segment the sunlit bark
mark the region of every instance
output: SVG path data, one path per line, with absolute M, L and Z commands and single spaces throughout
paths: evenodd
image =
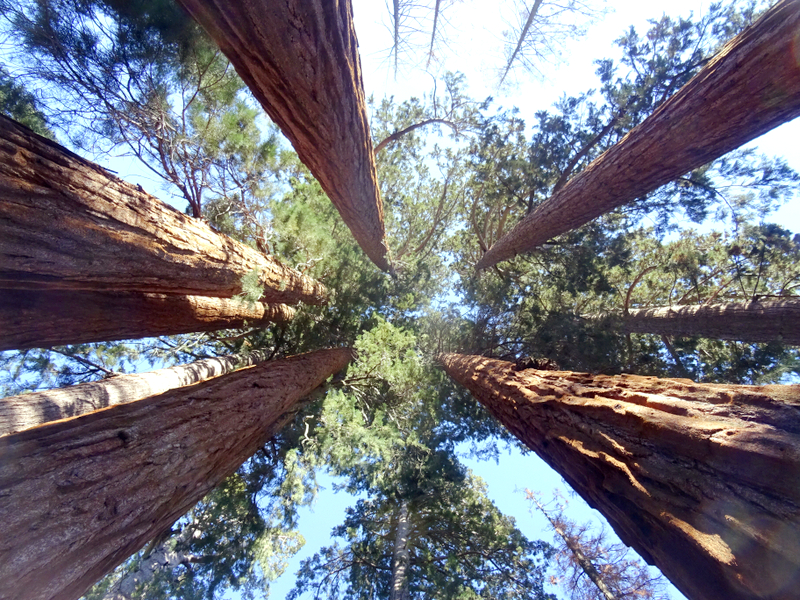
M 800 0 L 783 0 L 769 10 L 752 26 L 735 38 L 688 83 L 649 117 L 567 183 L 549 199 L 537 207 L 512 230 L 489 249 L 478 263 L 477 268 L 484 269 L 533 249 L 558 235 L 576 228 L 613 209 L 628 203 L 750 141 L 773 128 L 800 115 L 800 46 L 797 33 L 800 28 Z
M 348 363 L 352 352 L 347 349 L 324 350 L 242 369 L 202 383 L 0 437 L 0 521 L 4 524 L 0 541 L 0 578 L 4 600 L 76 600 L 95 582 L 171 524 L 238 467 L 273 435 L 295 403 Z
M 514 364 L 478 356 L 444 354 L 439 359 L 452 379 L 465 386 L 503 425 L 554 468 L 592 506 L 600 510 L 623 541 L 656 566 L 689 598 L 700 600 L 772 598 L 786 600 L 796 598 L 800 580 L 800 386 L 756 386 L 712 385 L 629 375 L 609 376 L 561 371 L 514 370 Z
M 291 142 L 301 160 L 319 181 L 364 251 L 380 269 L 391 270 L 385 239 L 382 207 L 368 123 L 357 40 L 353 24 L 350 0 L 308 0 L 301 2 L 282 0 L 252 0 L 248 2 L 230 2 L 222 0 L 178 0 L 216 42 L 269 115 Z

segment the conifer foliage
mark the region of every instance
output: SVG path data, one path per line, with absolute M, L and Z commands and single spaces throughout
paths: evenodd
M 0 355 L 0 385 L 6 395 L 115 377 L 122 373 L 237 354 L 273 361 L 322 348 L 357 348 L 352 364 L 283 415 L 278 429 L 237 471 L 96 585 L 86 598 L 215 600 L 238 593 L 245 598 L 263 597 L 302 544 L 296 512 L 317 496 L 317 474 L 327 473 L 355 498 L 326 546 L 302 564 L 289 598 L 459 599 L 500 598 L 552 599 L 547 575 L 560 576 L 572 598 L 656 598 L 660 592 L 639 567 L 552 512 L 556 544 L 531 539 L 489 499 L 486 484 L 463 465 L 461 452 L 486 460 L 517 440 L 463 388 L 451 382 L 435 361 L 442 352 L 510 361 L 523 379 L 529 366 L 551 365 L 580 381 L 629 374 L 724 384 L 774 384 L 800 377 L 800 355 L 792 319 L 758 336 L 720 333 L 690 317 L 681 328 L 641 323 L 649 310 L 699 315 L 718 306 L 796 306 L 800 279 L 800 238 L 770 215 L 782 203 L 796 199 L 800 176 L 783 159 L 740 148 L 680 173 L 592 221 L 546 235 L 534 250 L 475 273 L 492 246 L 583 177 L 590 165 L 668 103 L 734 37 L 756 21 L 766 6 L 756 0 L 713 4 L 693 17 L 658 17 L 647 31 L 626 30 L 618 40 L 619 59 L 597 57 L 597 81 L 526 118 L 492 99 L 471 98 L 464 75 L 441 71 L 423 97 L 361 99 L 374 151 L 364 165 L 374 163 L 386 242 L 392 250 L 392 273 L 380 271 L 364 254 L 315 175 L 321 162 L 301 160 L 266 116 L 242 79 L 216 43 L 171 0 L 0 0 L 2 32 L 15 42 L 0 73 L 0 113 L 101 162 L 107 153 L 130 154 L 155 176 L 164 193 L 194 218 L 168 211 L 189 232 L 228 241 L 253 263 L 237 262 L 226 288 L 172 267 L 166 271 L 239 307 L 235 317 L 212 326 L 157 330 L 174 334 L 136 340 L 144 320 L 127 315 L 123 334 L 77 339 L 65 346 L 55 317 L 51 333 Z M 495 79 L 508 85 L 553 58 L 564 38 L 580 35 L 599 7 L 583 0 L 510 0 L 499 4 L 510 18 Z M 415 62 L 436 65 L 455 43 L 453 26 L 466 1 L 387 1 L 389 67 L 398 71 Z M 259 265 L 279 262 L 304 282 L 319 282 L 314 300 L 268 320 Z M 97 314 L 106 298 L 125 295 L 118 287 L 93 291 L 80 310 L 53 313 L 58 319 Z M 16 289 L 0 300 L 1 318 L 14 319 L 14 299 L 30 297 L 31 289 Z M 702 481 L 703 459 L 680 463 L 688 481 Z M 189 292 L 158 288 L 181 303 Z M 291 100 L 292 89 L 275 79 L 274 88 Z M 780 10 L 797 13 L 797 0 L 783 0 Z M 592 569 L 609 585 L 606 594 L 593 582 Z M 570 544 L 576 538 L 587 562 L 581 563 Z M 84 283 L 68 293 L 87 298 Z M 111 327 L 124 320 L 107 311 Z M 382 268 L 388 255 L 376 246 Z M 57 288 L 51 303 L 68 294 Z

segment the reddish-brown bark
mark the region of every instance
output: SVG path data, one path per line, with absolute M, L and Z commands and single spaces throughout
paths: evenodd
M 240 328 L 244 326 L 263 327 L 271 323 L 288 321 L 294 316 L 294 309 L 284 304 L 269 305 L 261 303 L 251 304 L 235 299 L 174 294 L 150 294 L 134 292 L 94 292 L 63 290 L 1 290 L 0 295 L 0 350 L 55 346 L 68 344 L 129 339 L 233 328 Z
M 737 303 L 630 309 L 623 319 L 623 329 L 629 333 L 649 333 L 671 336 L 699 336 L 708 338 L 752 342 L 765 342 L 780 341 L 787 344 L 800 345 L 800 297 L 777 300 Z
M 362 249 L 380 269 L 391 270 L 386 246 L 383 213 L 366 112 L 360 62 L 350 0 L 307 0 L 300 2 L 285 0 L 251 0 L 247 2 L 228 2 L 221 0 L 178 0 L 216 42 L 269 115 L 293 145 L 299 157 L 317 179 L 336 207 Z
M 271 437 L 294 404 L 351 360 L 350 349 L 332 349 L 261 364 L 224 375 L 207 382 L 0 437 L 0 521 L 4 524 L 0 541 L 0 576 L 3 600 L 76 600 L 88 587 L 163 530 L 236 469 Z
M 213 230 L 201 220 L 190 218 L 130 184 L 7 118 L 0 116 L 0 289 L 64 289 L 100 291 L 132 291 L 230 297 L 241 292 L 242 276 L 256 270 L 265 289 L 262 300 L 269 303 L 324 303 L 326 294 L 322 285 L 281 263 Z
M 491 247 L 478 263 L 477 268 L 484 269 L 534 248 L 562 233 L 572 230 L 609 211 L 630 202 L 742 145 L 775 127 L 800 115 L 800 45 L 797 32 L 800 28 L 800 0 L 783 0 L 770 9 L 752 26 L 735 38 L 687 84 L 643 122 L 519 222 L 516 227 Z
M 628 375 L 609 376 L 559 371 L 515 370 L 513 363 L 480 357 L 445 354 L 439 359 L 449 375 L 473 394 L 509 430 L 553 467 L 590 505 L 602 512 L 621 539 L 658 567 L 688 597 L 694 600 L 795 599 L 800 583 L 800 386 L 745 386 L 696 384 L 688 380 L 668 380 Z

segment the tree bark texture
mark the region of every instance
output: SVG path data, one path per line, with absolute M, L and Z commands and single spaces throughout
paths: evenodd
M 246 326 L 263 327 L 269 324 L 291 320 L 295 309 L 283 304 L 250 303 L 238 299 L 172 294 L 153 294 L 134 292 L 95 292 L 64 290 L 1 290 L 0 295 L 0 350 L 50 347 L 68 344 L 141 338 L 225 329 L 237 329 Z
M 0 519 L 4 530 L 0 540 L 0 595 L 7 600 L 76 600 L 95 582 L 171 524 L 237 468 L 275 433 L 276 428 L 295 403 L 348 363 L 353 353 L 348 349 L 330 349 L 265 363 L 224 375 L 214 380 L 0 437 Z
M 390 593 L 390 600 L 409 600 L 409 585 L 408 576 L 410 564 L 409 539 L 411 525 L 409 517 L 408 500 L 401 500 L 397 511 L 396 526 L 392 562 L 392 581 Z
M 136 291 L 150 293 L 169 293 L 229 297 L 241 293 L 242 276 L 256 270 L 265 289 L 262 300 L 271 303 L 325 303 L 325 289 L 321 284 L 230 238 L 214 231 L 203 221 L 188 217 L 141 190 L 7 118 L 0 116 L 0 288 Z
M 769 301 L 651 308 L 645 309 L 630 309 L 623 319 L 623 327 L 626 333 L 649 333 L 671 336 L 699 336 L 708 338 L 749 342 L 767 342 L 778 341 L 793 345 L 800 345 L 800 297 Z
M 562 233 L 572 230 L 609 211 L 630 202 L 742 145 L 800 114 L 800 0 L 783 0 L 770 9 L 752 26 L 733 39 L 687 84 L 619 142 L 600 156 L 549 199 L 537 207 L 483 255 L 476 268 L 484 269 L 534 248 Z
M 260 363 L 268 359 L 267 353 L 259 350 L 251 353 L 217 357 L 196 361 L 192 363 L 148 372 L 118 375 L 103 380 L 19 395 L 0 399 L 0 436 L 39 426 L 52 421 L 78 416 L 114 405 L 136 401 L 172 390 L 199 383 L 242 368 Z
M 696 384 L 688 380 L 669 380 L 629 375 L 609 376 L 561 371 L 514 370 L 514 364 L 478 356 L 446 354 L 438 358 L 449 375 L 473 394 L 501 423 L 556 470 L 592 506 L 602 512 L 621 539 L 654 564 L 691 600 L 793 599 L 800 586 L 800 386 L 745 386 Z
M 268 114 L 292 143 L 299 157 L 317 179 L 336 207 L 362 249 L 380 269 L 391 271 L 385 239 L 382 207 L 365 104 L 361 68 L 350 0 L 240 0 L 236 2 L 221 0 L 179 0 L 179 2 L 213 38 Z

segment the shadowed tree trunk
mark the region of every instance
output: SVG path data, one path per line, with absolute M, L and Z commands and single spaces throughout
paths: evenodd
M 129 339 L 215 330 L 248 326 L 263 327 L 271 323 L 288 321 L 294 316 L 294 308 L 281 304 L 249 303 L 235 299 L 171 294 L 148 294 L 133 292 L 106 293 L 63 290 L 1 290 L 0 295 L 0 350 L 55 346 L 68 344 Z
M 286 0 L 251 0 L 247 2 L 230 2 L 222 0 L 178 0 L 213 38 L 268 114 L 292 143 L 299 157 L 317 179 L 336 207 L 362 249 L 380 269 L 391 270 L 387 254 L 382 208 L 365 104 L 360 62 L 350 0 L 307 0 L 299 3 Z
M 166 528 L 231 473 L 270 438 L 295 403 L 352 360 L 350 349 L 331 349 L 265 363 L 224 375 L 214 380 L 0 437 L 0 521 L 5 529 L 0 540 L 0 576 L 5 600 L 37 599 L 73 600 L 81 596 L 92 584 Z
M 216 232 L 201 220 L 190 218 L 130 184 L 7 118 L 0 116 L 0 289 L 59 289 L 187 294 L 230 297 L 242 291 L 242 276 L 256 271 L 264 288 L 263 302 L 324 304 L 326 291 L 322 285 L 237 241 Z
M 501 423 L 556 470 L 592 506 L 602 512 L 621 539 L 654 564 L 690 599 L 701 600 L 770 598 L 774 600 L 796 598 L 800 580 L 800 386 L 747 386 L 698 384 L 687 380 L 669 380 L 629 375 L 609 376 L 560 371 L 514 370 L 514 364 L 478 356 L 446 354 L 438 358 L 451 378 L 466 387 Z
M 800 297 L 772 301 L 651 308 L 643 309 L 630 309 L 623 319 L 623 327 L 626 333 L 650 333 L 669 336 L 699 336 L 708 338 L 749 342 L 765 342 L 780 341 L 787 344 L 800 345 Z
M 217 357 L 201 360 L 188 364 L 147 372 L 114 376 L 103 380 L 19 395 L 0 399 L 0 435 L 5 435 L 41 425 L 51 421 L 77 416 L 114 405 L 131 402 L 204 381 L 244 367 L 254 365 L 267 360 L 268 354 L 262 351 L 256 351 L 251 353 Z
M 484 269 L 534 248 L 558 235 L 576 228 L 609 211 L 630 202 L 740 146 L 800 114 L 800 55 L 796 34 L 800 26 L 800 0 L 783 0 L 769 10 L 752 26 L 733 39 L 690 81 L 643 122 L 571 180 L 549 199 L 537 207 L 484 254 L 476 268 Z

